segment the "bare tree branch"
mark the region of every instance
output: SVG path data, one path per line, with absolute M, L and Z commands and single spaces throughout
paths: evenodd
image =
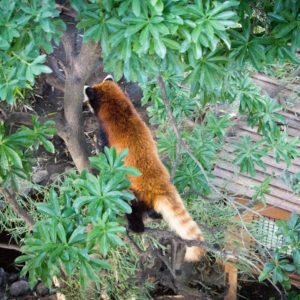
M 64 76 L 59 67 L 57 59 L 53 56 L 48 56 L 48 61 L 49 65 L 53 71 L 53 74 L 60 80 L 64 81 Z
M 21 252 L 21 248 L 19 246 L 11 244 L 0 243 L 0 248 L 6 249 L 13 250 L 20 252 Z
M 6 189 L 1 189 L 1 191 L 0 191 L 4 197 L 4 199 L 8 202 L 15 213 L 23 219 L 30 229 L 31 231 L 33 228 L 34 222 L 32 218 L 27 212 L 27 211 L 22 208 L 19 204 L 16 199 L 16 195 L 12 192 L 11 192 Z
M 92 41 L 90 41 L 86 43 L 82 43 L 81 49 L 79 53 L 76 58 L 75 66 L 75 70 L 77 74 L 81 74 L 85 81 L 87 80 L 89 76 L 94 70 L 97 65 L 97 62 L 100 56 L 100 50 L 101 52 L 100 44 Z
M 64 50 L 65 54 L 66 64 L 65 64 L 67 68 L 70 68 L 73 64 L 75 60 L 76 53 L 75 52 L 75 36 L 72 32 L 67 30 L 64 34 L 62 38 L 62 43 Z
M 77 15 L 75 11 L 72 9 L 66 6 L 58 4 L 56 4 L 56 8 L 62 12 L 60 13 L 62 13 L 73 18 L 76 18 Z
M 64 81 L 59 79 L 59 78 L 52 74 L 48 74 L 44 76 L 46 83 L 47 83 L 53 87 L 63 92 L 64 90 Z

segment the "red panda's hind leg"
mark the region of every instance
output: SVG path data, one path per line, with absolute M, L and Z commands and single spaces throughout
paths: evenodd
M 137 200 L 133 200 L 131 203 L 132 212 L 131 214 L 127 214 L 128 225 L 129 229 L 130 229 L 135 232 L 138 233 L 144 232 L 145 228 L 143 220 L 143 216 L 149 209 L 146 204 L 142 202 Z

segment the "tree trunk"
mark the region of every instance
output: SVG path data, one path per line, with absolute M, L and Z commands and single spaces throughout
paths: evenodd
M 64 97 L 64 107 L 63 134 L 61 134 L 65 142 L 78 171 L 82 170 L 88 166 L 88 152 L 86 140 L 85 140 L 82 116 L 83 90 L 85 84 L 88 78 L 93 71 L 96 64 L 99 59 L 100 53 L 100 45 L 93 42 L 89 42 L 82 45 L 80 53 L 74 57 L 69 57 L 69 66 L 68 66 L 65 80 Z

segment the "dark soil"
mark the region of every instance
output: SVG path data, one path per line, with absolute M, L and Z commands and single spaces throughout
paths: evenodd
M 15 272 L 17 271 L 16 267 L 14 263 L 15 258 L 19 256 L 20 253 L 18 251 L 0 248 L 0 267 L 6 268 L 5 269 L 6 271 L 11 272 Z M 3 231 L 1 232 L 0 233 L 0 242 L 3 243 L 9 243 L 10 239 L 10 236 L 6 233 Z
M 280 300 L 281 298 L 279 294 L 274 288 L 274 287 L 269 284 L 264 283 L 260 283 L 256 281 L 245 281 L 240 283 L 240 288 L 238 292 L 239 297 L 238 298 L 238 299 L 243 300 L 267 300 L 272 297 L 273 300 Z

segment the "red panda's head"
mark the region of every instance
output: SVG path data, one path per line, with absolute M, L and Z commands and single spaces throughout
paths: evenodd
M 112 76 L 110 75 L 109 75 L 105 77 L 103 81 L 99 83 L 92 86 L 85 86 L 84 89 L 84 102 L 88 102 L 96 114 L 97 114 L 100 108 L 100 105 L 105 102 L 120 101 L 118 100 L 124 98 L 124 94 L 121 89 L 114 81 Z

